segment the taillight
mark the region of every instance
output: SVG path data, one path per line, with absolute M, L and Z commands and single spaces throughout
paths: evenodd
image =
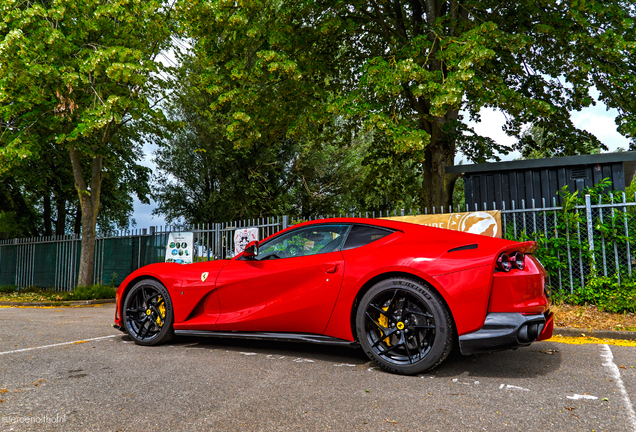
M 516 252 L 511 256 L 510 260 L 513 264 L 514 267 L 522 271 L 525 267 L 525 254 L 521 252 Z
M 505 253 L 503 253 L 498 257 L 496 267 L 497 265 L 497 269 L 505 272 L 509 272 L 511 270 L 512 266 L 509 255 Z
M 514 252 L 511 254 L 503 253 L 498 257 L 496 265 L 496 269 L 500 271 L 508 272 L 514 268 L 521 270 L 525 269 L 525 254 L 521 252 Z

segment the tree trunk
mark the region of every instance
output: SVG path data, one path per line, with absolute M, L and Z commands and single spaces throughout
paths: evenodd
M 69 151 L 72 163 L 76 189 L 78 192 L 82 213 L 82 236 L 79 273 L 78 280 L 78 286 L 88 286 L 93 284 L 93 274 L 95 254 L 95 230 L 97 217 L 99 212 L 101 185 L 101 175 L 103 158 L 100 154 L 92 159 L 91 168 L 91 176 L 90 191 L 83 175 L 79 152 L 72 146 Z
M 445 175 L 445 167 L 454 165 L 454 155 L 455 157 L 454 145 L 440 140 L 433 141 L 433 136 L 431 142 L 427 147 L 425 151 L 425 159 L 423 163 L 423 172 L 422 205 L 432 211 L 434 207 L 436 212 L 441 210 L 447 211 L 452 202 L 452 195 L 457 175 Z
M 430 135 L 430 141 L 425 150 L 424 160 L 422 164 L 423 178 L 421 204 L 431 212 L 434 208 L 436 212 L 442 210 L 446 212 L 452 204 L 454 186 L 458 176 L 457 174 L 448 175 L 444 172 L 447 166 L 454 166 L 454 161 L 456 150 L 455 136 L 456 128 L 452 125 L 459 119 L 459 110 L 448 111 L 444 117 L 436 117 L 432 120 L 425 118 L 430 112 L 430 101 L 413 97 L 408 89 L 411 107 L 422 115 L 420 119 L 420 128 Z

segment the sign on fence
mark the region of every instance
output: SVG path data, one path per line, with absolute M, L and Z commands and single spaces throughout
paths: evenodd
M 170 232 L 168 239 L 168 243 L 166 246 L 165 262 L 173 262 L 185 264 L 192 263 L 193 261 L 193 250 L 194 236 L 193 232 Z
M 384 219 L 406 222 L 435 227 L 471 233 L 493 237 L 501 238 L 502 233 L 501 224 L 501 211 L 485 211 L 454 213 L 410 216 L 390 217 Z
M 234 239 L 235 251 L 235 255 L 242 253 L 247 245 L 252 241 L 257 241 L 259 236 L 258 228 L 248 228 L 244 229 L 239 229 L 235 230 Z

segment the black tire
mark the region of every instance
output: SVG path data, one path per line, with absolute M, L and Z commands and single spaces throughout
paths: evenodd
M 455 331 L 452 318 L 440 295 L 428 285 L 409 278 L 392 278 L 377 283 L 362 297 L 356 313 L 356 332 L 359 343 L 369 358 L 384 370 L 398 374 L 412 375 L 432 369 L 442 363 L 452 351 Z
M 154 279 L 146 279 L 137 283 L 127 292 L 123 307 L 123 327 L 136 344 L 148 346 L 168 342 L 174 335 L 173 325 L 174 319 L 174 312 L 169 293 L 163 285 Z

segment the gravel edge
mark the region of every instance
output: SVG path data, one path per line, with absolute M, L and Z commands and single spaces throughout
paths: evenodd
M 559 335 L 569 337 L 592 337 L 606 339 L 631 340 L 636 340 L 636 332 L 630 331 L 597 330 L 593 329 L 569 328 L 555 327 L 553 333 L 555 335 Z

